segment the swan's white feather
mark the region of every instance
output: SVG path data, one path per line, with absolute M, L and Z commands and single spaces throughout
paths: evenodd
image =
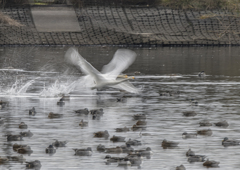
M 113 59 L 107 65 L 103 66 L 103 68 L 101 72 L 107 76 L 111 76 L 112 78 L 116 79 L 118 75 L 122 73 L 125 70 L 134 62 L 137 55 L 135 52 L 127 49 L 118 49 L 115 53 Z
M 113 86 L 111 87 L 121 89 L 127 91 L 131 93 L 137 93 L 135 94 L 139 93 L 139 90 L 128 81 L 124 81 L 126 82 L 123 82 Z
M 117 79 L 116 81 L 117 76 L 130 66 L 132 64 L 136 57 L 136 53 L 130 50 L 123 49 L 117 50 L 113 58 L 109 64 L 104 66 L 102 71 L 104 74 L 101 73 L 97 70 L 81 56 L 75 48 L 69 48 L 65 54 L 65 58 L 67 62 L 76 66 L 80 68 L 81 71 L 85 74 L 86 74 L 85 78 L 86 84 L 87 85 L 93 84 L 93 88 L 101 88 L 105 86 L 109 86 L 122 89 L 132 93 L 138 93 L 138 91 L 131 83 L 126 81 L 126 79 Z
M 103 79 L 100 72 L 97 70 L 88 62 L 81 56 L 75 48 L 69 48 L 66 53 L 65 56 L 66 61 L 69 63 L 79 67 L 82 72 L 87 75 L 92 75 L 90 76 L 94 77 L 95 81 L 99 82 L 101 78 L 102 79 Z

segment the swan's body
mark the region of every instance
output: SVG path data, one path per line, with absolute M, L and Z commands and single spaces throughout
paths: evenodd
M 133 93 L 138 93 L 138 89 L 136 88 L 130 83 L 126 80 L 133 78 L 129 78 L 119 77 L 121 78 L 117 77 L 132 64 L 136 57 L 136 53 L 130 50 L 122 49 L 117 50 L 113 58 L 110 63 L 104 66 L 102 70 L 102 73 L 97 70 L 81 56 L 75 48 L 71 48 L 66 52 L 65 57 L 68 63 L 72 64 L 78 67 L 80 67 L 81 71 L 86 75 L 84 78 L 86 85 L 91 87 L 91 89 L 100 89 L 106 86 L 110 86 L 115 88 L 119 88 Z

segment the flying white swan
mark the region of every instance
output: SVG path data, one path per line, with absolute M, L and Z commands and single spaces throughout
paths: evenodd
M 90 82 L 94 82 L 94 85 L 90 88 L 95 89 L 101 89 L 101 88 L 106 86 L 110 86 L 114 88 L 119 88 L 132 93 L 137 93 L 139 92 L 137 88 L 135 87 L 129 82 L 127 80 L 133 78 L 128 78 L 127 76 L 124 78 L 118 78 L 121 73 L 125 70 L 132 64 L 136 57 L 136 53 L 130 50 L 125 49 L 121 49 L 117 50 L 111 62 L 103 67 L 102 72 L 100 72 L 97 70 L 81 56 L 75 48 L 69 48 L 65 54 L 65 58 L 67 62 L 74 65 L 78 67 L 80 67 L 81 71 L 85 74 L 84 80 L 89 83 Z

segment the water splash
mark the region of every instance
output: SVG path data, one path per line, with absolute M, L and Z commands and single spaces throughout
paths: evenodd
M 18 90 L 17 94 L 26 93 L 27 90 L 29 86 L 31 86 L 35 81 L 36 80 L 32 80 L 28 82 Z
M 44 83 L 44 87 L 42 91 L 39 95 L 42 97 L 58 97 L 62 95 L 63 94 L 68 94 L 75 89 L 77 82 L 78 81 L 74 81 L 70 83 L 67 81 L 66 83 L 62 83 L 58 80 L 56 80 L 52 85 L 46 88 L 46 87 Z
M 14 84 L 12 85 L 10 89 L 4 91 L 5 94 L 10 95 L 17 95 L 21 94 L 26 93 L 27 89 L 35 82 L 35 80 L 31 80 L 26 83 L 27 84 L 22 85 L 22 84 L 21 80 L 16 80 Z
M 14 84 L 9 84 L 9 83 L 1 87 L 5 87 L 6 88 L 2 89 L 0 94 L 3 95 L 21 96 L 25 96 L 26 94 L 31 96 L 50 97 L 60 97 L 64 94 L 66 95 L 74 91 L 74 92 L 84 94 L 91 94 L 95 92 L 88 87 L 92 87 L 92 81 L 87 81 L 85 80 L 85 76 L 84 76 L 77 79 L 67 78 L 67 81 L 64 76 L 59 78 L 53 83 L 48 84 L 50 83 L 47 81 L 43 81 L 45 82 L 43 88 L 42 88 L 38 86 L 33 86 L 32 92 L 30 93 L 27 92 L 30 86 L 34 84 L 34 83 L 38 84 L 42 81 L 36 81 L 36 79 L 40 80 L 40 76 L 32 80 L 26 82 L 24 79 L 17 77 L 15 82 L 12 82 Z M 53 77 L 47 77 L 52 80 Z

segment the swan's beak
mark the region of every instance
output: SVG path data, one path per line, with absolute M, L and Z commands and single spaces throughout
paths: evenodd
M 135 77 L 132 77 L 132 79 L 135 79 Z

